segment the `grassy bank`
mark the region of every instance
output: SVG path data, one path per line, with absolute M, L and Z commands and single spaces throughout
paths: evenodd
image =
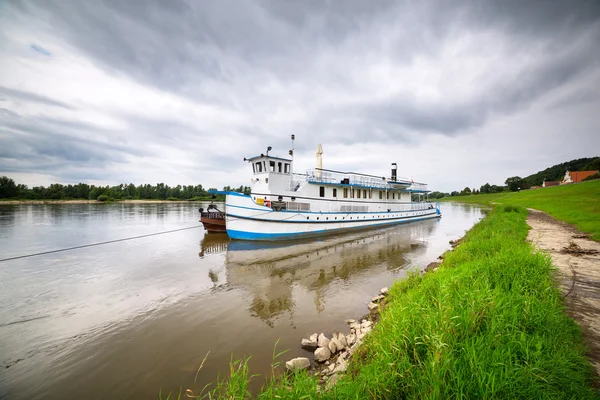
M 560 186 L 516 192 L 447 197 L 440 200 L 445 201 L 484 204 L 496 203 L 518 205 L 543 211 L 558 219 L 577 226 L 579 230 L 591 234 L 595 240 L 600 240 L 600 180 Z
M 316 388 L 316 378 L 305 373 L 288 376 L 279 381 L 270 380 L 257 398 L 264 399 L 284 398 L 421 399 L 466 398 L 506 399 L 559 398 L 588 399 L 597 398 L 591 388 L 592 370 L 584 356 L 581 335 L 578 326 L 565 315 L 562 298 L 552 278 L 553 268 L 548 257 L 534 251 L 527 241 L 526 211 L 520 207 L 507 206 L 497 208 L 468 232 L 461 244 L 449 254 L 437 271 L 423 275 L 411 275 L 391 288 L 387 305 L 382 311 L 380 322 L 355 355 L 345 376 L 329 392 L 319 393 Z M 247 362 L 241 361 L 231 371 L 231 383 L 221 382 L 207 398 L 248 398 L 247 382 L 250 378 Z

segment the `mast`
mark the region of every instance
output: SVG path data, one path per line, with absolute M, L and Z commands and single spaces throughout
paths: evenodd
M 293 180 L 294 169 L 293 168 L 294 148 L 294 144 L 295 136 L 293 133 L 291 136 L 292 144 L 292 148 L 289 152 L 290 157 L 291 155 L 290 172 Z

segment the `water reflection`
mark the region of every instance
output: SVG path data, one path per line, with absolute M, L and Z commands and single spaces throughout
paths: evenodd
M 241 289 L 248 293 L 248 311 L 251 316 L 262 320 L 269 326 L 273 327 L 275 319 L 286 316 L 293 325 L 295 304 L 294 289 L 300 287 L 311 294 L 315 311 L 319 313 L 325 311 L 327 302 L 326 295 L 328 287 L 333 284 L 338 285 L 351 280 L 354 275 L 373 274 L 401 269 L 409 264 L 407 253 L 413 257 L 423 253 L 426 249 L 424 238 L 431 234 L 439 222 L 431 220 L 421 223 L 324 237 L 314 240 L 265 242 L 233 241 L 223 234 L 208 234 L 203 238 L 199 255 L 202 259 L 207 254 L 225 253 L 225 263 L 227 287 Z M 218 283 L 218 277 L 213 271 L 209 271 L 209 276 L 214 283 Z

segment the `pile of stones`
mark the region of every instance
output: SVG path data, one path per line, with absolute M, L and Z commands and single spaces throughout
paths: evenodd
M 373 329 L 373 321 L 369 318 L 379 311 L 380 302 L 388 295 L 388 288 L 382 288 L 379 294 L 372 299 L 368 306 L 370 313 L 368 317 L 363 318 L 360 322 L 353 319 L 345 320 L 351 330 L 348 334 L 340 333 L 334 333 L 330 339 L 323 333 L 318 334 L 314 333 L 307 339 L 302 339 L 301 344 L 302 348 L 314 353 L 315 369 L 315 375 L 320 375 L 322 378 L 321 384 L 325 384 L 325 388 L 328 389 L 337 383 L 338 374 L 343 373 L 347 369 L 349 360 L 365 337 Z M 311 364 L 309 359 L 305 357 L 298 357 L 286 362 L 286 368 L 292 371 L 311 368 Z

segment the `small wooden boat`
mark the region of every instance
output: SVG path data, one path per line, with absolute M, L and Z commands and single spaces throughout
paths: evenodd
M 219 210 L 214 204 L 210 204 L 205 212 L 203 208 L 199 208 L 200 216 L 200 221 L 203 225 L 206 231 L 210 233 L 215 232 L 219 232 L 221 233 L 226 232 L 226 224 L 225 213 Z

